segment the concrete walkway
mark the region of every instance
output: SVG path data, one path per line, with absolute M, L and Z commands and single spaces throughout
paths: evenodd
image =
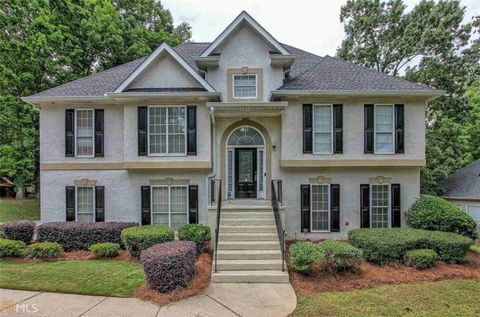
M 170 317 L 193 316 L 197 317 L 220 316 L 224 317 L 247 316 L 287 316 L 296 308 L 296 297 L 294 291 L 289 283 L 274 284 L 212 283 L 203 295 L 192 297 L 163 307 L 134 298 L 119 298 L 99 296 L 90 296 L 66 294 L 0 289 L 0 316 L 22 316 L 75 317 L 79 316 L 92 317 L 102 317 L 113 316 L 117 317 L 130 316 L 141 317 L 145 316 Z

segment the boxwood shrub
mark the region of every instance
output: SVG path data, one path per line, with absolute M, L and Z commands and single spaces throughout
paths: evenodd
M 292 269 L 302 274 L 310 274 L 312 269 L 312 265 L 323 258 L 323 255 L 317 245 L 311 242 L 303 241 L 299 241 L 291 245 L 289 249 L 290 255 L 290 264 Z
M 112 243 L 107 242 L 103 243 L 98 243 L 91 245 L 89 249 L 92 253 L 93 254 L 98 257 L 105 257 L 105 258 L 118 256 L 117 255 L 119 254 L 120 246 L 118 243 Z
M 33 258 L 40 258 L 44 259 L 53 258 L 57 258 L 62 254 L 63 250 L 62 246 L 58 243 L 54 242 L 38 242 L 40 243 L 35 243 L 28 246 L 27 249 L 27 253 L 28 257 Z
M 147 225 L 145 226 L 133 227 L 125 229 L 121 232 L 121 238 L 126 248 L 132 256 L 138 257 L 141 251 L 146 249 L 156 244 L 174 240 L 174 230 L 168 226 L 162 225 Z
M 318 247 L 323 256 L 322 260 L 323 268 L 331 272 L 343 272 L 347 271 L 354 272 L 358 271 L 363 260 L 363 252 L 359 249 L 347 243 L 339 241 L 329 240 L 318 244 Z
M 418 269 L 425 269 L 429 268 L 433 266 L 434 262 L 438 257 L 437 253 L 431 249 L 418 249 L 414 250 L 406 251 L 405 258 L 405 264 L 414 267 Z
M 182 240 L 191 241 L 196 243 L 198 252 L 203 252 L 211 238 L 211 231 L 209 227 L 201 224 L 187 224 L 180 227 L 178 231 L 179 239 Z
M 477 227 L 476 223 L 471 216 L 457 207 L 445 200 L 439 197 L 428 195 L 422 195 L 405 214 L 407 223 L 410 227 L 419 229 L 441 231 L 451 232 L 463 235 L 473 239 L 477 238 Z
M 20 221 L 15 221 L 4 224 L 2 227 L 3 232 L 6 239 L 23 241 L 24 243 L 28 244 L 32 241 L 36 225 L 34 221 L 26 221 L 22 220 Z
M 25 256 L 26 252 L 26 245 L 23 241 L 13 240 L 4 239 L 0 239 L 0 257 L 21 257 Z
M 66 251 L 77 250 L 88 250 L 90 246 L 97 243 L 106 242 L 117 243 L 121 244 L 122 242 L 120 235 L 123 229 L 139 225 L 137 223 L 125 222 L 107 222 L 89 223 L 67 222 L 49 222 L 37 226 L 36 242 L 58 242 Z
M 354 246 L 362 250 L 366 259 L 372 262 L 382 265 L 394 262 L 402 262 L 407 251 L 415 249 L 433 249 L 438 255 L 440 259 L 448 263 L 458 263 L 463 262 L 466 254 L 473 241 L 469 238 L 449 232 L 433 231 L 414 229 L 405 229 L 395 228 L 393 229 L 359 229 L 351 230 L 348 234 L 349 239 Z
M 186 287 L 188 283 L 192 278 L 194 274 L 194 266 L 196 254 L 196 246 L 194 242 L 188 241 L 174 241 L 155 245 L 141 252 L 141 262 L 149 285 L 160 292 L 167 292 Z

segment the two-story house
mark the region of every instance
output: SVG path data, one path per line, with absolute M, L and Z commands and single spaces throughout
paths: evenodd
M 165 224 L 175 228 L 190 222 L 208 224 L 216 230 L 216 196 L 221 186 L 222 216 L 219 231 L 219 271 L 251 270 L 246 260 L 256 260 L 256 269 L 279 270 L 279 240 L 270 202 L 274 183 L 288 237 L 298 239 L 344 239 L 348 230 L 362 227 L 385 228 L 405 226 L 404 212 L 420 195 L 420 168 L 425 165 L 425 102 L 442 95 L 440 91 L 327 56 L 321 57 L 277 41 L 246 12 L 242 12 L 212 43 L 185 43 L 173 48 L 164 43 L 148 56 L 22 99 L 40 109 L 40 149 L 41 221 L 133 221 L 143 224 Z M 259 272 L 252 280 L 263 280 Z

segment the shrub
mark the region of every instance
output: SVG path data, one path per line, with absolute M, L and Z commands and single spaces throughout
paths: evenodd
M 318 244 L 318 248 L 323 255 L 322 263 L 324 268 L 331 272 L 338 272 L 349 271 L 354 272 L 358 271 L 363 260 L 363 252 L 359 249 L 345 242 L 329 240 Z
M 168 226 L 160 225 L 149 225 L 145 226 L 134 227 L 125 229 L 121 232 L 121 238 L 127 249 L 132 256 L 138 257 L 141 251 L 146 249 L 156 244 L 174 240 L 174 230 Z
M 198 252 L 203 252 L 211 238 L 211 231 L 209 227 L 201 224 L 187 224 L 180 227 L 178 231 L 180 241 L 181 240 L 191 241 L 196 243 Z
M 449 232 L 430 231 L 415 229 L 402 229 L 396 228 L 394 229 L 356 229 L 349 232 L 348 236 L 351 242 L 354 246 L 363 250 L 364 256 L 369 261 L 382 265 L 394 262 L 402 262 L 407 251 L 415 249 L 432 249 L 436 251 L 440 259 L 448 263 L 456 263 L 463 262 L 466 254 L 473 241 L 469 238 Z
M 194 265 L 196 254 L 196 246 L 194 242 L 188 241 L 175 241 L 158 244 L 141 252 L 141 260 L 146 277 L 148 282 L 151 287 L 161 292 L 168 292 L 180 288 L 184 288 L 194 275 Z
M 300 273 L 305 274 L 310 274 L 313 264 L 321 259 L 322 259 L 323 255 L 317 245 L 311 242 L 301 241 L 295 243 L 291 245 L 289 249 L 290 253 L 290 262 L 292 269 Z
M 5 236 L 3 232 L 3 225 L 0 224 L 0 239 L 5 239 Z
M 31 221 L 25 221 L 15 221 L 4 224 L 2 227 L 3 232 L 6 239 L 23 241 L 24 243 L 28 244 L 32 241 L 36 224 Z
M 67 222 L 50 222 L 37 226 L 37 233 L 36 240 L 39 242 L 58 242 L 66 251 L 77 250 L 88 250 L 90 246 L 97 243 L 106 242 L 117 243 L 121 244 L 122 241 L 120 235 L 122 230 L 129 227 L 138 226 L 138 223 L 122 222 L 107 222 L 89 223 Z
M 120 246 L 118 243 L 112 243 L 107 242 L 103 243 L 98 243 L 91 245 L 89 249 L 95 256 L 100 257 L 113 257 L 117 256 L 119 252 Z
M 54 242 L 39 242 L 41 243 L 36 243 L 32 244 L 27 247 L 27 251 L 28 257 L 33 258 L 40 258 L 44 259 L 51 258 L 58 258 L 63 251 L 63 250 L 62 246 L 58 243 Z
M 406 218 L 407 224 L 413 228 L 428 230 L 442 231 L 451 232 L 463 235 L 473 239 L 477 238 L 477 232 L 476 223 L 471 216 L 457 207 L 442 198 L 429 195 L 422 195 L 405 214 Z
M 26 248 L 26 244 L 22 241 L 4 239 L 0 239 L 0 257 L 21 257 L 25 256 Z
M 417 269 L 424 269 L 432 267 L 434 263 L 438 256 L 434 250 L 428 249 L 418 249 L 414 250 L 406 251 L 405 258 L 405 263 L 410 266 L 414 267 Z

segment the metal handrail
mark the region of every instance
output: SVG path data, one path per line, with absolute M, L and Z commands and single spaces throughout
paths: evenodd
M 282 180 L 271 180 L 271 197 L 272 207 L 276 224 L 277 232 L 280 244 L 282 259 L 282 271 L 285 271 L 285 249 L 286 231 L 281 219 L 279 211 L 279 200 L 281 203 L 282 193 Z M 276 189 L 278 187 L 278 195 Z
M 215 236 L 214 257 L 214 271 L 218 273 L 217 264 L 218 242 L 219 238 L 219 234 L 220 220 L 221 213 L 222 191 L 222 183 L 221 179 L 212 179 L 211 181 L 212 191 L 214 194 L 215 186 L 216 185 L 218 186 L 217 197 L 212 196 L 212 203 L 216 201 L 217 205 L 217 216 L 216 221 Z

